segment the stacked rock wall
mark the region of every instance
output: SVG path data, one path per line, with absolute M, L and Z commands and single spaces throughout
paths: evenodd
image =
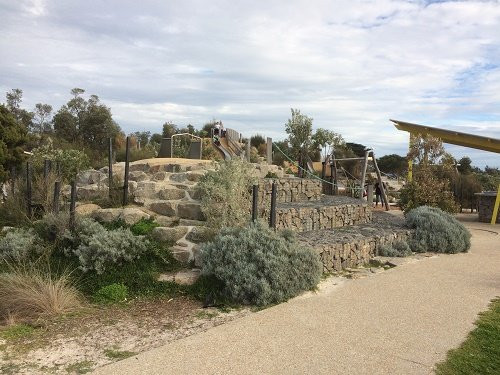
M 483 193 L 477 194 L 479 199 L 478 200 L 478 213 L 479 221 L 482 222 L 490 223 L 492 218 L 493 212 L 494 207 L 496 199 L 496 192 L 485 192 Z M 500 223 L 500 209 L 497 215 L 496 223 Z

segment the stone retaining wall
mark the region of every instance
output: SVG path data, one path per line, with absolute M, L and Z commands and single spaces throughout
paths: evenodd
M 292 203 L 278 204 L 276 212 L 276 223 L 277 229 L 287 229 L 298 232 L 327 229 L 356 225 L 370 222 L 372 218 L 372 212 L 370 207 L 365 203 L 359 200 L 342 197 L 342 201 L 338 201 L 340 197 L 332 198 L 334 197 L 323 196 L 321 200 L 312 202 L 302 203 Z
M 483 193 L 476 194 L 478 197 L 478 211 L 479 221 L 482 222 L 490 223 L 492 218 L 493 211 L 496 198 L 496 192 L 485 192 Z M 496 223 L 500 223 L 500 209 L 497 215 Z
M 277 182 L 277 202 L 284 203 L 294 202 L 315 201 L 320 200 L 322 192 L 321 182 L 319 180 L 307 179 L 303 179 L 295 177 L 287 177 L 279 179 L 265 178 L 259 180 L 259 207 L 269 207 L 271 199 L 272 183 Z
M 297 236 L 301 243 L 312 248 L 320 255 L 323 265 L 323 271 L 326 272 L 340 271 L 347 268 L 354 268 L 367 264 L 374 257 L 375 257 L 380 246 L 387 244 L 392 244 L 399 241 L 407 241 L 411 235 L 411 230 L 404 228 L 404 223 L 403 219 L 387 216 L 391 214 L 381 213 L 377 212 L 373 219 L 372 223 L 363 224 L 356 227 L 347 227 L 329 230 L 314 231 L 301 233 Z

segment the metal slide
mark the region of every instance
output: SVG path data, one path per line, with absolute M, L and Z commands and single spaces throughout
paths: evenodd
M 228 150 L 229 150 L 229 145 L 228 147 L 227 139 L 224 137 L 220 137 L 219 140 L 219 145 L 212 141 L 213 145 L 223 154 L 224 160 L 231 160 L 231 156 Z

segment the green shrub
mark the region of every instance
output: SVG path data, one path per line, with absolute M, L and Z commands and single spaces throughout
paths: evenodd
M 99 303 L 104 303 L 121 302 L 126 300 L 128 296 L 128 288 L 124 284 L 120 283 L 114 283 L 109 285 L 102 287 L 96 292 L 94 296 L 94 300 Z
M 31 160 L 35 168 L 41 168 L 43 165 L 46 159 L 58 164 L 62 176 L 65 181 L 69 181 L 75 177 L 79 171 L 87 170 L 90 166 L 90 161 L 87 155 L 83 151 L 72 149 L 58 149 L 49 144 L 36 148 L 32 150 L 33 154 Z
M 468 251 L 471 245 L 470 240 L 471 235 L 464 225 L 459 222 L 451 215 L 437 208 L 425 206 L 421 206 L 410 211 L 406 216 L 406 225 L 414 230 L 414 234 L 409 241 L 409 245 L 412 251 L 417 252 L 459 253 Z
M 79 268 L 85 272 L 90 270 L 94 270 L 101 275 L 110 264 L 121 264 L 125 262 L 129 262 L 140 257 L 147 250 L 148 242 L 145 238 L 134 236 L 130 230 L 125 228 L 120 228 L 109 231 L 96 221 L 88 218 L 85 218 L 78 221 L 74 232 L 66 231 L 65 238 L 72 245 L 64 250 L 67 255 L 72 255 L 78 258 L 80 264 Z
M 141 220 L 134 224 L 130 227 L 130 231 L 136 236 L 141 235 L 146 235 L 150 234 L 153 230 L 155 228 L 159 226 L 159 224 L 155 222 L 153 218 L 145 219 L 147 218 L 142 218 Z
M 413 181 L 407 183 L 400 191 L 400 206 L 405 213 L 417 207 L 426 206 L 437 207 L 447 212 L 457 212 L 458 208 L 453 195 L 449 187 L 449 180 L 437 177 L 430 167 L 422 167 L 415 173 Z
M 405 257 L 411 255 L 411 250 L 407 242 L 402 241 L 398 241 L 392 244 L 385 244 L 380 247 L 378 253 L 380 256 L 393 257 Z
M 35 255 L 40 255 L 42 251 L 40 244 L 41 241 L 33 229 L 15 228 L 6 233 L 4 237 L 0 237 L 0 261 L 13 262 L 22 262 L 27 260 Z
M 248 223 L 250 214 L 251 194 L 250 192 L 253 181 L 253 173 L 252 166 L 243 160 L 233 160 L 221 162 L 218 166 L 216 171 L 210 171 L 203 176 L 197 186 L 201 197 L 202 197 L 201 208 L 207 219 L 207 225 L 216 232 L 222 228 L 243 226 Z
M 213 275 L 225 285 L 221 293 L 230 300 L 234 302 L 249 304 L 264 305 L 281 302 L 296 295 L 302 291 L 315 287 L 319 281 L 322 270 L 322 265 L 317 254 L 310 249 L 301 246 L 289 232 L 286 237 L 272 231 L 262 223 L 258 223 L 242 228 L 227 228 L 222 230 L 212 242 L 205 244 L 202 248 L 203 275 Z

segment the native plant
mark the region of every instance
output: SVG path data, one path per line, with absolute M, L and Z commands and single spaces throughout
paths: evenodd
M 322 265 L 318 256 L 314 251 L 299 244 L 290 232 L 282 233 L 276 233 L 262 223 L 254 223 L 244 228 L 225 228 L 215 237 L 214 241 L 206 244 L 202 247 L 202 272 L 205 276 L 214 277 L 222 284 L 222 297 L 238 303 L 261 305 L 266 305 L 284 301 L 304 291 L 314 288 L 319 281 L 322 271 Z
M 84 218 L 77 221 L 75 231 L 66 231 L 64 235 L 64 240 L 71 244 L 63 250 L 67 256 L 74 256 L 78 258 L 80 269 L 85 272 L 93 270 L 98 274 L 102 274 L 108 266 L 115 264 L 120 264 L 131 261 L 138 258 L 147 251 L 149 242 L 145 238 L 138 236 L 134 236 L 130 230 L 126 228 L 119 228 L 109 231 L 95 220 L 87 218 Z
M 40 245 L 41 240 L 32 228 L 13 228 L 6 233 L 4 237 L 0 237 L 0 262 L 15 263 L 27 261 L 35 255 L 40 255 L 42 251 L 42 247 Z
M 446 212 L 457 212 L 458 208 L 453 195 L 450 189 L 448 180 L 444 178 L 439 179 L 429 166 L 421 166 L 414 174 L 414 178 L 403 187 L 400 192 L 400 205 L 403 211 L 407 212 L 419 206 L 428 206 L 437 207 Z
M 405 257 L 411 255 L 411 250 L 407 242 L 401 241 L 395 241 L 397 242 L 382 245 L 378 251 L 378 255 L 388 257 Z
M 415 231 L 408 243 L 412 251 L 417 252 L 456 253 L 467 252 L 471 245 L 470 240 L 471 235 L 464 225 L 458 221 L 451 215 L 437 208 L 425 206 L 421 206 L 410 211 L 406 216 L 406 225 Z
M 207 226 L 215 232 L 225 227 L 240 227 L 245 225 L 249 219 L 251 200 L 251 187 L 254 180 L 252 166 L 245 161 L 233 159 L 235 160 L 225 161 L 220 163 L 215 171 L 210 171 L 203 176 L 197 186 L 198 192 L 201 197 L 201 208 L 203 213 L 207 219 Z

